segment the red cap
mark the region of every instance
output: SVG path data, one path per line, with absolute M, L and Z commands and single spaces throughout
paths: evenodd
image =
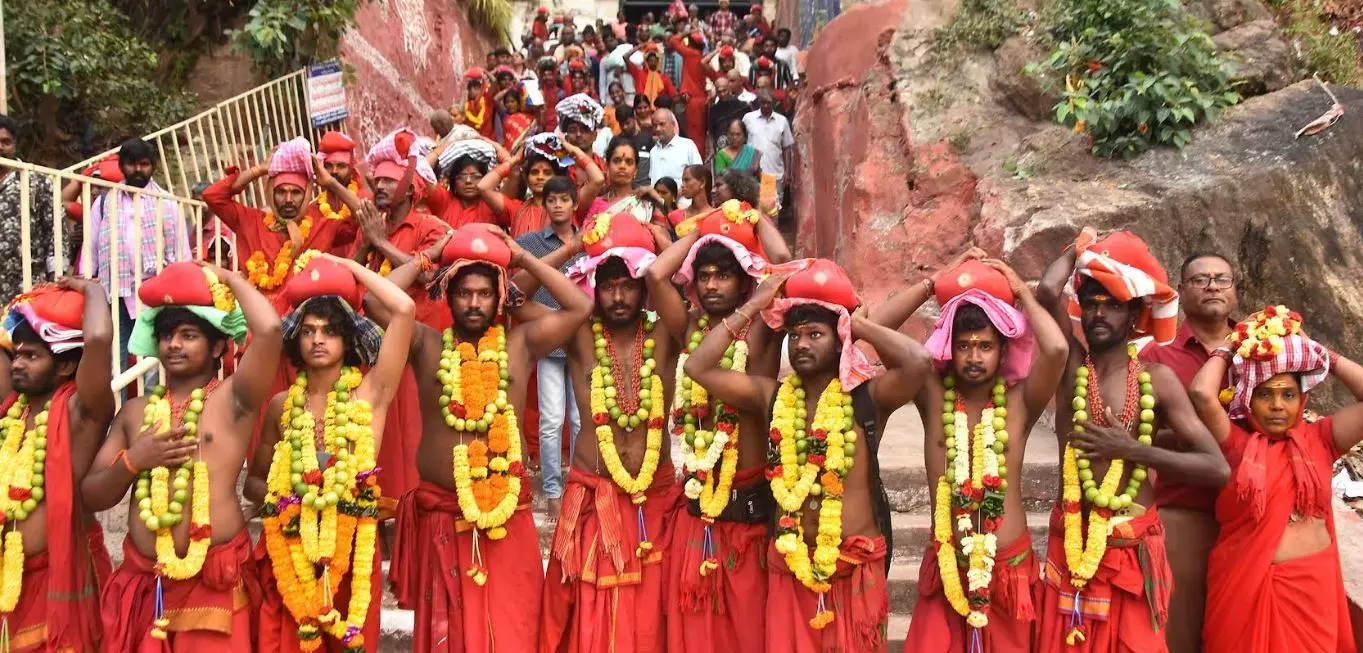
M 586 62 L 581 59 L 572 59 L 568 64 L 568 68 L 572 71 L 586 71 L 587 67 Z
M 735 55 L 735 51 L 733 47 L 728 45 L 724 45 L 719 50 L 719 57 L 724 58 L 733 58 Z
M 550 7 L 541 5 L 537 10 L 537 14 L 541 16 L 547 16 L 550 12 Z
M 605 234 L 599 239 L 591 243 L 584 243 L 584 251 L 589 256 L 596 257 L 611 249 L 621 247 L 637 247 L 656 253 L 654 238 L 648 230 L 628 213 L 615 214 L 617 215 L 599 214 L 592 218 L 584 228 L 588 232 L 594 231 L 599 220 L 609 220 Z
M 313 258 L 300 273 L 294 275 L 284 288 L 285 296 L 290 305 L 297 306 L 307 300 L 315 297 L 332 295 L 340 297 L 355 309 L 359 308 L 362 297 L 361 288 L 351 271 L 335 261 L 319 258 Z
M 762 4 L 752 4 L 750 7 L 750 12 L 748 13 L 755 14 L 760 14 L 762 11 Z
M 484 70 L 480 67 L 472 67 L 465 71 L 464 75 L 465 81 L 482 81 L 484 77 Z
M 324 156 L 324 161 L 343 161 L 350 164 L 354 157 L 355 142 L 343 133 L 333 130 L 325 133 L 318 144 L 318 149 Z
M 213 306 L 213 296 L 203 269 L 195 263 L 186 261 L 169 264 L 160 273 L 144 282 L 138 290 L 138 297 L 146 306 L 152 308 L 168 305 L 193 306 Z
M 785 296 L 789 298 L 816 300 L 841 306 L 850 311 L 854 310 L 859 303 L 851 281 L 843 270 L 835 263 L 826 259 L 815 259 L 808 267 L 788 278 L 784 286 Z
M 757 254 L 759 250 L 758 238 L 756 232 L 756 226 L 749 217 L 756 212 L 748 203 L 744 202 L 739 204 L 737 220 L 727 214 L 722 206 L 706 215 L 697 225 L 697 231 L 701 236 L 713 234 L 720 235 L 735 241 L 751 252 Z
M 442 251 L 441 256 L 441 263 L 447 265 L 459 260 L 465 260 L 485 262 L 504 268 L 509 266 L 511 258 L 511 251 L 503 239 L 489 229 L 488 225 L 483 223 L 472 223 L 455 230 L 451 238 Z
M 942 273 L 933 287 L 938 304 L 944 304 L 969 289 L 978 289 L 1008 304 L 1013 304 L 1015 297 L 1009 286 L 1007 278 L 1000 272 L 978 260 L 971 259 L 953 269 Z
M 757 59 L 756 64 L 759 68 L 767 68 L 769 69 L 774 67 L 773 61 L 769 58 L 762 56 Z

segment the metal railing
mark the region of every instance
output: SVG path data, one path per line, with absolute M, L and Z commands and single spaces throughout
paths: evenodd
M 158 151 L 155 176 L 156 182 L 174 196 L 189 198 L 195 185 L 218 180 L 229 165 L 244 169 L 257 163 L 264 162 L 276 144 L 301 136 L 308 137 L 315 147 L 325 130 L 314 127 L 310 118 L 305 69 L 301 69 L 221 102 L 209 109 L 179 123 L 144 136 Z M 267 205 L 264 184 L 258 181 L 242 194 L 241 202 L 262 208 Z M 77 173 L 118 150 L 114 148 L 68 167 L 67 172 Z
M 100 267 L 95 254 L 107 243 L 108 274 L 100 277 L 109 296 L 114 329 L 113 384 L 117 390 L 135 381 L 140 392 L 143 388 L 142 375 L 158 368 L 156 359 L 143 359 L 132 366 L 122 344 L 126 337 L 118 317 L 122 291 L 130 291 L 134 317 L 143 307 L 137 293 L 150 266 L 143 264 L 150 257 L 157 273 L 167 264 L 167 252 L 179 244 L 166 242 L 167 226 L 188 237 L 190 260 L 209 258 L 225 268 L 238 269 L 234 237 L 215 220 L 212 234 L 205 234 L 204 223 L 210 216 L 204 202 L 166 192 L 155 191 L 0 157 L 0 168 L 19 178 L 20 252 L 0 252 L 0 256 L 19 255 L 22 266 L 22 290 L 28 290 L 48 278 L 33 278 L 32 263 L 36 257 L 51 257 L 50 275 L 57 278 L 83 270 L 95 277 Z M 104 206 L 110 197 L 121 205 L 125 198 L 132 204 L 132 275 L 129 279 L 119 265 L 122 227 L 120 209 Z M 51 251 L 34 251 L 33 216 L 53 215 Z M 149 250 L 142 241 L 143 221 L 147 215 L 156 222 L 154 244 Z M 79 261 L 73 255 L 67 232 L 79 222 L 80 246 Z M 52 188 L 50 196 L 34 197 L 34 181 L 42 179 Z M 111 219 L 104 220 L 104 233 L 94 233 L 97 214 L 106 211 Z M 224 248 L 215 243 L 226 243 L 231 251 L 224 259 Z

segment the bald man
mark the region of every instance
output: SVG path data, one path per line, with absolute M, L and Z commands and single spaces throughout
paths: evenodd
M 652 118 L 656 143 L 650 153 L 650 185 L 656 185 L 659 180 L 665 177 L 671 178 L 679 184 L 685 166 L 701 164 L 703 160 L 696 145 L 691 139 L 678 135 L 679 127 L 675 115 L 669 109 L 657 109 Z

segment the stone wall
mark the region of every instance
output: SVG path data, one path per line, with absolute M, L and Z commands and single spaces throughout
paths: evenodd
M 464 99 L 462 76 L 467 67 L 484 65 L 486 54 L 494 45 L 489 37 L 474 29 L 456 3 L 434 0 L 377 0 L 362 6 L 356 17 L 356 25 L 343 36 L 340 49 L 343 60 L 355 69 L 355 81 L 347 89 L 350 117 L 348 127 L 364 149 L 396 127 L 410 126 L 423 133 L 429 131 L 427 116 L 435 110 Z

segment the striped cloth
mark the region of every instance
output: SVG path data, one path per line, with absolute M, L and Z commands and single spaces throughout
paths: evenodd
M 1258 385 L 1279 374 L 1291 373 L 1301 375 L 1301 393 L 1305 394 L 1325 380 L 1329 373 L 1330 362 L 1328 350 L 1322 345 L 1300 334 L 1282 336 L 1282 349 L 1273 357 L 1267 360 L 1245 359 L 1237 354 L 1232 361 L 1232 384 L 1234 396 L 1228 408 L 1229 416 L 1232 420 L 1245 418 L 1249 413 L 1249 402 L 1253 391 Z
M 1075 271 L 1067 290 L 1069 295 L 1068 314 L 1078 323 L 1080 316 L 1077 292 L 1085 277 L 1093 278 L 1118 300 L 1124 302 L 1139 298 L 1149 298 L 1128 339 L 1150 336 L 1160 344 L 1168 344 L 1173 341 L 1177 328 L 1178 294 L 1169 284 L 1166 272 L 1150 252 L 1144 241 L 1131 232 L 1121 231 L 1095 242 L 1088 242 L 1087 236 L 1081 236 L 1076 245 L 1078 252 Z

